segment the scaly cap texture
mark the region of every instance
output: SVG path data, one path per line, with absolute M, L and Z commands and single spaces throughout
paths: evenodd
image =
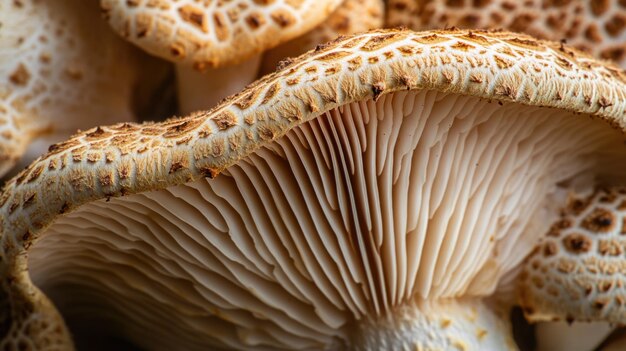
M 325 21 L 310 31 L 300 36 L 264 53 L 261 68 L 261 75 L 273 72 L 280 61 L 288 57 L 293 57 L 301 54 L 313 48 L 319 44 L 328 42 L 342 35 L 350 35 L 383 27 L 384 7 L 383 0 L 345 0 Z
M 585 197 L 572 197 L 559 220 L 552 226 L 532 255 L 528 258 L 521 276 L 521 303 L 529 320 L 533 321 L 550 320 L 606 321 L 619 324 L 626 322 L 625 265 L 623 260 L 626 243 L 624 236 L 626 232 L 626 189 L 622 188 L 598 189 L 592 195 Z
M 101 6 L 105 15 L 111 25 L 120 35 L 153 54 L 172 61 L 190 64 L 200 70 L 210 67 L 218 67 L 242 62 L 255 54 L 278 45 L 308 31 L 325 20 L 340 4 L 341 0 L 248 0 L 201 2 L 188 0 L 179 1 L 163 0 L 154 1 L 133 0 L 101 0 Z
M 513 31 L 526 33 L 538 38 L 553 40 L 565 40 L 569 44 L 589 52 L 598 57 L 613 60 L 624 67 L 626 62 L 626 2 L 617 0 L 600 0 L 544 1 L 536 0 L 524 1 L 502 0 L 479 0 L 471 1 L 455 0 L 451 1 L 439 0 L 430 1 L 420 0 L 389 0 L 387 21 L 389 26 L 405 26 L 415 30 L 424 30 L 434 28 L 454 26 L 465 28 L 503 28 Z

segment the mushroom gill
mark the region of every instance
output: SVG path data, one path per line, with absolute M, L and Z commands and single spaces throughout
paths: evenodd
M 56 220 L 29 251 L 29 271 L 34 282 L 53 301 L 72 326 L 92 324 L 99 333 L 124 339 L 144 348 L 204 349 L 208 347 L 247 349 L 375 349 L 410 345 L 429 348 L 516 349 L 500 308 L 488 300 L 502 277 L 516 273 L 516 268 L 555 219 L 570 190 L 612 181 L 626 172 L 616 161 L 626 157 L 622 134 L 601 121 L 563 110 L 490 101 L 476 97 L 426 90 L 397 92 L 339 106 L 299 126 L 236 163 L 215 179 L 205 178 L 155 191 L 89 202 Z

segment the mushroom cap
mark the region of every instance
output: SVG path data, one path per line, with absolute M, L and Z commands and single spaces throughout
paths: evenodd
M 0 174 L 5 174 L 25 152 L 33 139 L 48 139 L 45 147 L 68 137 L 81 128 L 132 120 L 131 99 L 136 76 L 133 69 L 137 59 L 138 50 L 121 40 L 100 17 L 97 4 L 93 1 L 70 0 L 50 2 L 33 0 L 29 1 L 3 1 L 0 5 L 0 22 L 2 29 L 0 44 Z M 33 151 L 38 157 L 46 149 Z
M 264 53 L 260 71 L 260 76 L 273 72 L 279 62 L 289 57 L 294 57 L 314 48 L 317 45 L 328 42 L 340 36 L 349 35 L 379 28 L 383 26 L 384 10 L 384 4 L 382 0 L 345 0 L 325 21 L 310 31 L 277 47 L 271 49 Z
M 571 196 L 558 221 L 554 223 L 525 264 L 520 283 L 521 304 L 528 319 L 532 321 L 553 320 L 605 321 L 618 324 L 626 323 L 626 297 L 623 259 L 626 242 L 623 237 L 626 232 L 626 188 L 597 189 L 589 196 Z
M 105 15 L 112 27 L 123 37 L 150 53 L 171 61 L 192 65 L 198 70 L 240 63 L 258 53 L 278 45 L 310 30 L 322 22 L 341 4 L 341 0 L 247 0 L 204 2 L 188 0 L 179 1 L 101 0 L 101 6 Z
M 538 0 L 520 1 L 498 0 L 458 1 L 435 0 L 431 1 L 419 0 L 389 0 L 387 16 L 387 26 L 404 26 L 416 30 L 423 30 L 448 26 L 454 26 L 462 28 L 502 28 L 513 31 L 526 33 L 538 38 L 553 40 L 566 40 L 568 44 L 591 53 L 596 57 L 612 60 L 626 68 L 626 13 L 626 7 L 623 1 L 592 1 L 584 0 L 562 1 L 546 1 Z
M 381 119 L 385 111 L 399 105 L 408 111 L 434 105 L 432 124 L 447 116 L 457 117 L 464 108 L 475 112 L 476 118 L 494 113 L 493 122 L 523 109 L 522 128 L 531 117 L 540 112 L 544 121 L 557 120 L 543 140 L 552 140 L 551 133 L 568 127 L 573 119 L 595 123 L 585 118 L 571 118 L 575 112 L 600 118 L 621 131 L 626 129 L 626 78 L 620 69 L 562 45 L 504 32 L 452 30 L 416 33 L 408 31 L 384 30 L 343 38 L 305 54 L 274 74 L 260 80 L 208 112 L 155 124 L 122 124 L 91 129 L 57 145 L 7 184 L 0 198 L 2 217 L 2 278 L 13 311 L 24 299 L 38 308 L 32 296 L 40 296 L 29 277 L 27 254 L 34 243 L 55 237 L 46 230 L 64 231 L 85 222 L 68 222 L 108 206 L 122 206 L 101 212 L 126 228 L 108 244 L 125 246 L 124 236 L 150 224 L 135 221 L 158 208 L 170 213 L 167 218 L 146 216 L 169 228 L 194 226 L 207 219 L 213 226 L 223 226 L 222 217 L 200 218 L 190 202 L 207 204 L 204 214 L 215 213 L 237 196 L 236 187 L 262 202 L 287 197 L 267 190 L 259 194 L 251 184 L 273 181 L 280 186 L 295 186 L 298 180 L 316 177 L 315 165 L 302 164 L 297 175 L 284 167 L 264 167 L 251 157 L 290 157 L 296 163 L 312 159 L 289 154 L 277 142 L 304 142 L 332 120 L 338 123 L 353 121 L 339 113 L 343 109 L 354 111 L 355 128 L 349 131 L 327 127 L 325 133 L 335 133 L 334 147 L 350 146 L 362 131 L 359 120 L 379 121 L 362 111 L 380 111 L 380 128 L 387 128 L 390 121 L 403 121 L 404 115 Z M 222 336 L 243 339 L 251 349 L 269 339 L 263 327 L 279 325 L 266 332 L 284 342 L 273 346 L 288 347 L 291 342 L 319 342 L 343 332 L 340 326 L 373 311 L 382 311 L 416 294 L 425 299 L 482 296 L 492 293 L 498 280 L 529 252 L 533 243 L 520 243 L 517 237 L 492 236 L 490 231 L 477 231 L 468 251 L 444 250 L 454 261 L 467 256 L 474 264 L 463 263 L 460 273 L 436 273 L 438 257 L 435 239 L 424 246 L 424 270 L 416 280 L 415 289 L 406 287 L 407 295 L 375 286 L 395 277 L 387 260 L 359 252 L 344 256 L 327 252 L 309 261 L 285 254 L 286 261 L 272 267 L 249 265 L 238 260 L 263 256 L 262 240 L 237 237 L 246 231 L 241 228 L 207 236 L 212 240 L 233 239 L 251 250 L 241 257 L 227 241 L 214 244 L 221 249 L 213 257 L 233 270 L 225 273 L 246 282 L 218 298 L 245 304 L 254 297 L 269 303 L 250 315 L 214 310 L 210 312 L 224 321 L 220 326 L 243 322 L 247 332 Z M 265 286 L 263 279 L 250 278 L 249 272 L 266 269 L 279 275 L 281 264 L 295 269 L 286 274 L 297 279 L 302 270 L 317 263 L 350 267 L 347 271 L 331 276 L 347 285 L 341 298 L 304 306 L 298 303 L 308 298 L 324 300 L 323 294 L 334 294 L 334 288 L 319 287 L 286 297 L 273 280 Z M 228 223 L 267 225 L 300 219 L 313 211 L 306 208 L 289 209 L 285 201 L 267 217 L 243 217 L 239 222 L 236 215 L 221 214 Z M 189 285 L 172 283 L 176 299 L 166 294 L 157 296 L 175 304 L 181 313 L 197 317 L 197 309 L 183 305 L 194 295 Z M 598 122 L 598 128 L 574 129 L 585 138 L 601 131 L 597 138 L 621 145 L 620 134 Z M 331 236 L 319 238 L 312 229 L 309 245 L 333 245 L 332 233 L 343 233 L 345 227 L 359 224 L 335 222 L 325 232 Z M 133 261 L 133 269 L 126 269 L 129 284 L 137 288 L 143 271 L 156 266 Z M 231 180 L 248 168 L 252 175 L 259 169 L 275 173 L 274 178 L 259 176 L 244 183 Z M 329 200 L 328 206 L 343 219 L 351 218 L 350 210 Z M 359 247 L 359 236 L 346 235 L 342 248 Z M 477 258 L 473 252 L 482 251 L 475 245 L 502 252 L 498 257 L 485 254 Z M 142 299 L 125 301 L 120 308 L 136 311 Z M 388 239 L 378 232 L 376 237 L 363 236 L 374 251 L 376 242 Z M 52 277 L 74 279 L 77 272 L 46 272 Z M 295 151 L 318 152 L 322 160 L 328 152 L 310 146 Z M 16 311 L 13 325 L 23 325 L 23 311 Z M 180 245 L 196 250 L 193 242 L 181 237 Z M 211 269 L 221 270 L 218 261 L 203 261 Z M 373 133 L 382 145 L 390 133 Z M 293 233 L 287 226 L 268 235 Z M 429 121 L 413 113 L 407 121 Z M 267 253 L 284 250 L 268 243 Z M 168 206 L 185 197 L 188 205 Z M 85 263 L 98 257 L 98 252 L 83 258 Z M 176 266 L 158 266 L 169 272 L 176 272 Z M 238 204 L 235 211 L 259 204 Z M 384 270 L 391 278 L 379 278 L 375 275 Z M 306 122 L 319 122 L 303 132 Z M 210 182 L 203 179 L 216 177 L 221 171 L 226 174 Z M 132 205 L 145 196 L 145 205 Z M 451 284 L 435 284 L 454 277 Z M 288 244 L 289 238 L 270 242 Z M 302 226 L 315 229 L 315 221 Z M 300 194 L 295 188 L 285 194 Z M 345 262 L 352 260 L 360 263 L 353 266 Z M 107 228 L 119 225 L 106 221 Z M 322 273 L 311 278 L 325 279 Z M 290 215 L 275 215 L 288 210 Z M 78 275 L 84 282 L 91 278 Z M 358 281 L 346 282 L 350 276 Z

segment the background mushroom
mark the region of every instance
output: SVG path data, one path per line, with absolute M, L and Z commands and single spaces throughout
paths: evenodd
M 624 251 L 626 247 L 626 240 L 623 236 L 626 232 L 626 189 L 618 188 L 600 188 L 589 194 L 572 194 L 559 219 L 550 228 L 535 252 L 528 259 L 524 267 L 521 284 L 521 301 L 528 318 L 532 320 L 570 320 L 594 321 L 601 320 L 619 324 L 626 322 L 626 291 L 624 287 Z
M 479 28 L 504 28 L 512 31 L 528 33 L 538 38 L 554 40 L 566 40 L 568 44 L 591 53 L 596 57 L 612 60 L 626 68 L 626 7 L 624 1 L 614 0 L 593 1 L 585 0 L 557 1 L 529 0 L 525 1 L 500 0 L 388 0 L 387 26 L 404 26 L 416 30 L 421 30 L 453 26 L 470 29 Z
M 37 156 L 44 153 L 50 144 L 66 139 L 78 129 L 134 119 L 133 102 L 140 92 L 150 94 L 147 90 L 140 88 L 138 82 L 140 73 L 137 69 L 140 60 L 144 61 L 143 66 L 157 69 L 158 65 L 116 36 L 100 17 L 97 3 L 93 1 L 67 0 L 59 1 L 4 1 L 0 2 L 0 98 L 0 176 L 9 171 L 22 156 L 30 163 Z M 154 70 L 150 74 L 156 79 L 159 75 Z
M 519 265 L 554 220 L 568 193 L 602 182 L 624 179 L 624 145 L 626 77 L 617 68 L 560 45 L 504 32 L 457 31 L 380 31 L 344 38 L 299 58 L 275 74 L 267 76 L 209 112 L 156 124 L 125 124 L 94 128 L 58 145 L 10 182 L 0 198 L 2 215 L 2 286 L 13 322 L 4 335 L 6 344 L 18 341 L 13 330 L 26 330 L 25 321 L 46 306 L 31 279 L 51 297 L 71 323 L 87 313 L 107 321 L 95 330 L 120 336 L 146 348 L 202 349 L 208 347 L 257 349 L 386 348 L 405 346 L 416 348 L 516 349 L 505 317 L 507 307 L 490 298 L 501 280 L 510 280 Z M 39 334 L 31 331 L 30 340 L 40 341 Z M 32 307 L 25 312 L 18 308 L 25 303 Z
M 313 49 L 318 45 L 326 43 L 340 36 L 354 34 L 382 27 L 384 18 L 384 4 L 382 0 L 344 0 L 340 6 L 322 23 L 310 31 L 275 48 L 271 49 L 264 53 L 260 69 L 260 76 L 274 72 L 279 62 L 288 58 L 297 56 L 309 50 Z
M 255 79 L 258 72 L 262 52 L 307 32 L 322 22 L 341 4 L 341 0 L 248 0 L 201 2 L 188 0 L 178 1 L 167 0 L 156 2 L 147 1 L 101 0 L 101 7 L 111 26 L 123 37 L 150 53 L 176 63 L 179 94 L 179 107 L 182 113 L 189 113 L 196 110 L 210 108 L 225 97 L 238 91 Z

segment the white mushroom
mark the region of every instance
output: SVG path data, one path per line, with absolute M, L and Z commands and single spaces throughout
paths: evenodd
M 93 1 L 70 0 L 56 1 L 28 0 L 1 0 L 0 8 L 0 176 L 9 171 L 22 156 L 30 162 L 45 151 L 50 144 L 66 139 L 78 129 L 84 129 L 95 125 L 134 120 L 131 108 L 131 100 L 136 81 L 135 69 L 137 62 L 137 53 L 133 47 L 117 37 L 100 17 L 97 3 Z
M 176 63 L 179 89 L 179 103 L 182 114 L 212 107 L 223 98 L 238 91 L 254 80 L 258 72 L 262 52 L 307 32 L 325 20 L 340 4 L 342 0 L 248 0 L 200 2 L 191 0 L 174 1 L 170 0 L 151 1 L 133 0 L 101 0 L 101 6 L 111 26 L 123 37 L 150 53 Z
M 457 30 L 416 33 L 408 31 L 380 31 L 344 38 L 299 58 L 275 74 L 267 76 L 208 112 L 157 124 L 125 124 L 95 128 L 59 144 L 8 184 L 0 199 L 2 223 L 0 278 L 12 323 L 4 335 L 6 345 L 26 339 L 39 344 L 46 340 L 27 326 L 33 314 L 58 327 L 61 322 L 35 284 L 49 295 L 69 320 L 85 324 L 80 315 L 101 316 L 93 330 L 114 334 L 147 349 L 398 349 L 515 350 L 504 306 L 492 296 L 501 278 L 511 276 L 558 214 L 564 195 L 591 183 L 624 178 L 625 141 L 626 77 L 618 68 L 556 44 L 505 32 L 473 32 Z

